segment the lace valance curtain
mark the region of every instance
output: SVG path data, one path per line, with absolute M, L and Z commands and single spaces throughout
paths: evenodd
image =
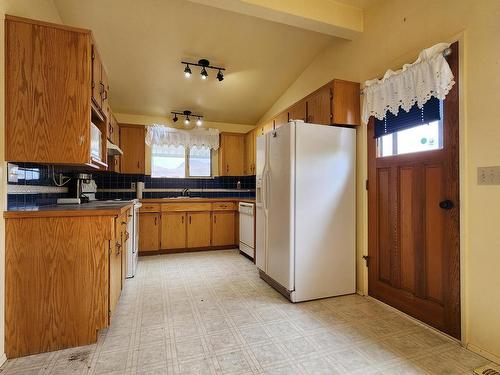
M 397 71 L 388 70 L 382 79 L 377 79 L 366 81 L 363 91 L 364 96 L 362 116 L 366 124 L 371 116 L 383 121 L 388 111 L 396 116 L 401 108 L 407 112 L 416 104 L 420 109 L 432 96 L 443 101 L 454 84 L 454 76 L 442 52 L 449 47 L 450 43 L 439 43 L 421 52 L 418 58 L 414 63 L 404 65 L 402 69 Z
M 184 130 L 171 128 L 161 125 L 147 126 L 147 131 L 145 141 L 149 146 L 155 146 L 156 148 L 164 146 L 178 146 L 207 148 L 215 150 L 219 149 L 219 130 L 210 128 L 208 129 L 202 129 Z

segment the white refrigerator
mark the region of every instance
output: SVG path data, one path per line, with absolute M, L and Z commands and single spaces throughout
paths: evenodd
M 356 142 L 354 129 L 310 124 L 295 121 L 257 138 L 256 167 L 256 263 L 262 278 L 286 296 L 293 302 L 297 302 L 354 293 L 355 289 L 355 227 L 355 197 L 356 193 L 355 178 L 355 158 Z

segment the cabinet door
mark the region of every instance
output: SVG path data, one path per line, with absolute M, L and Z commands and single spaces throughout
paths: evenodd
M 210 212 L 195 212 L 187 214 L 188 223 L 187 226 L 187 248 L 205 247 L 209 247 L 211 240 L 210 236 L 211 232 L 211 223 Z
M 120 222 L 122 218 L 121 216 L 115 219 L 115 234 L 114 243 L 111 247 L 111 251 L 109 257 L 109 308 L 110 318 L 114 313 L 121 293 L 122 283 L 122 257 L 125 250 L 124 246 L 123 235 Z
M 307 102 L 307 118 L 306 122 L 315 124 L 330 125 L 332 116 L 331 113 L 331 92 L 330 85 L 328 85 L 323 87 L 317 91 L 306 98 Z
M 219 153 L 220 157 L 219 170 L 221 176 L 239 176 L 243 175 L 244 165 L 244 134 L 228 134 L 222 133 Z
M 92 90 L 92 99 L 97 106 L 101 108 L 102 103 L 102 99 L 101 95 L 102 91 L 101 78 L 101 74 L 102 66 L 99 54 L 94 43 L 92 46 L 92 84 L 91 82 Z
M 274 129 L 276 129 L 288 123 L 288 111 L 284 111 L 286 112 L 283 112 L 274 118 Z
M 332 84 L 333 102 L 332 107 L 333 119 L 332 123 L 342 125 L 360 125 L 360 83 L 338 80 L 334 80 Z
M 177 249 L 186 247 L 186 212 L 168 212 L 162 214 L 161 217 L 162 224 L 161 231 L 161 249 Z
M 245 158 L 244 175 L 254 175 L 255 173 L 255 133 L 253 130 L 246 133 L 245 138 Z
M 142 126 L 120 126 L 120 147 L 124 153 L 121 157 L 121 173 L 138 174 L 145 174 L 145 128 Z
M 160 232 L 160 215 L 157 213 L 141 213 L 139 220 L 139 251 L 143 252 L 154 251 L 159 250 Z
M 222 212 L 214 211 L 212 217 L 213 215 L 212 228 L 212 246 L 220 246 L 235 245 L 235 215 L 234 211 L 226 212 Z
M 102 102 L 101 107 L 104 114 L 108 122 L 109 120 L 110 122 L 111 114 L 111 110 L 109 102 L 109 84 L 107 74 L 104 68 L 101 63 L 101 104 Z
M 306 119 L 306 102 L 305 100 L 301 100 L 301 101 L 295 104 L 291 107 L 289 108 L 288 112 L 288 116 L 290 121 L 295 120 L 300 120 L 305 121 Z

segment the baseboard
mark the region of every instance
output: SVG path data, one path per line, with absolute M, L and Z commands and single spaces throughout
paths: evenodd
M 269 276 L 259 269 L 259 275 L 261 279 L 262 279 L 277 291 L 284 296 L 284 297 L 292 302 L 290 292 Z
M 229 245 L 227 246 L 210 247 L 190 248 L 185 248 L 173 249 L 163 250 L 165 249 L 154 251 L 139 251 L 139 256 L 148 256 L 168 254 L 181 253 L 195 252 L 206 251 L 227 250 L 232 249 L 237 249 L 239 245 Z
M 6 354 L 4 352 L 0 357 L 0 366 L 2 366 L 7 360 Z
M 499 365 L 500 365 L 500 357 L 499 357 L 495 355 L 494 354 L 482 349 L 479 347 L 473 344 L 467 344 L 466 347 L 469 350 L 493 362 Z

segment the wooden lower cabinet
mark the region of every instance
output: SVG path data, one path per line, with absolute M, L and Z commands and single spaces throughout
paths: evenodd
M 160 248 L 160 214 L 147 212 L 148 213 L 140 213 L 139 220 L 139 251 L 144 252 L 158 251 Z
M 214 211 L 212 215 L 213 216 L 212 225 L 212 246 L 226 246 L 235 244 L 235 211 Z
M 211 245 L 211 212 L 191 212 L 187 214 L 187 248 L 208 247 Z
M 177 249 L 186 247 L 186 212 L 167 212 L 161 214 L 161 248 L 166 250 L 171 249 Z M 141 231 L 140 236 L 143 235 Z

